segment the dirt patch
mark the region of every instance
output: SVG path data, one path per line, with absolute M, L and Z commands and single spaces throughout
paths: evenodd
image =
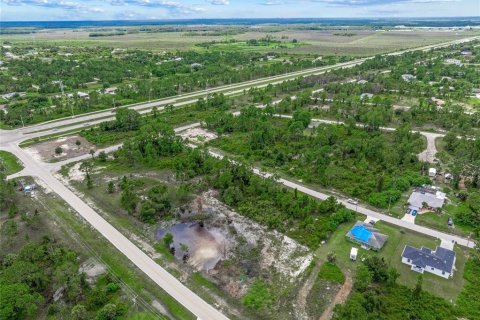
M 25 149 L 29 154 L 37 160 L 46 162 L 59 161 L 81 156 L 89 153 L 91 149 L 96 150 L 96 146 L 90 143 L 84 138 L 77 135 L 73 135 L 42 142 L 33 145 L 26 148 Z M 62 153 L 58 154 L 54 151 L 59 147 L 62 149 Z M 78 140 L 81 145 L 76 145 Z
M 82 272 L 86 274 L 87 281 L 91 284 L 93 284 L 99 276 L 107 272 L 107 270 L 105 266 L 93 258 L 90 258 L 84 262 L 79 268 L 79 272 L 82 273 Z
M 345 303 L 351 291 L 353 284 L 351 274 L 349 270 L 347 270 L 345 274 L 345 281 L 344 283 L 336 295 L 332 303 L 330 303 L 328 307 L 323 313 L 320 318 L 320 320 L 329 320 L 332 318 L 333 314 L 334 307 L 338 304 L 342 304 Z
M 255 247 L 259 253 L 259 267 L 270 272 L 275 271 L 292 281 L 301 275 L 312 261 L 313 256 L 309 249 L 290 238 L 274 230 L 270 230 L 231 210 L 214 196 L 215 191 L 208 191 L 202 195 L 203 201 L 203 207 L 205 211 L 210 213 L 214 225 L 218 227 L 222 227 L 229 232 L 232 237 L 233 245 L 243 245 L 245 240 L 247 247 Z M 229 252 L 226 252 L 226 257 L 229 256 Z M 230 250 L 230 254 L 235 253 Z
M 184 131 L 179 134 L 182 138 L 187 139 L 191 142 L 196 143 L 204 143 L 217 138 L 216 134 L 207 130 L 203 128 L 191 128 Z

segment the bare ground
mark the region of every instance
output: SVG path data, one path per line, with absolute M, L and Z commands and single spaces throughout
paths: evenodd
M 312 271 L 307 279 L 297 294 L 297 298 L 296 305 L 297 303 L 296 314 L 297 319 L 310 319 L 306 310 L 307 298 L 309 294 L 312 289 L 321 267 L 325 260 L 319 260 Z
M 84 155 L 89 153 L 91 149 L 96 150 L 96 147 L 85 139 L 77 135 L 72 135 L 58 138 L 53 140 L 49 140 L 44 142 L 37 143 L 25 149 L 28 152 L 32 155 L 35 159 L 47 162 L 58 161 L 64 160 Z M 62 153 L 57 155 L 54 150 L 58 147 L 62 148 Z M 80 145 L 76 145 L 76 141 L 80 141 Z
M 351 291 L 353 284 L 351 274 L 349 270 L 348 269 L 345 273 L 345 281 L 344 283 L 335 297 L 333 301 L 323 313 L 320 318 L 320 320 L 329 320 L 332 318 L 333 314 L 334 307 L 338 304 L 342 304 L 345 303 Z

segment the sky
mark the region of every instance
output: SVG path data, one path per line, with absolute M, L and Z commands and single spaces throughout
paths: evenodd
M 480 16 L 480 0 L 0 0 L 0 19 L 4 21 L 54 21 L 85 20 L 130 20 L 175 19 L 223 18 L 333 18 L 338 17 L 355 18 L 376 17 L 380 18 L 393 17 L 447 17 Z

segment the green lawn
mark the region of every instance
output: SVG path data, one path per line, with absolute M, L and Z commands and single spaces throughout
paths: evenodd
M 438 213 L 429 212 L 417 215 L 415 222 L 416 224 L 424 226 L 431 228 L 448 233 L 450 233 L 465 237 L 467 237 L 472 230 L 473 232 L 473 228 L 457 224 L 453 228 L 448 226 L 447 222 L 450 215 L 447 213 L 442 213 L 438 214 Z M 450 204 L 445 207 L 445 212 L 449 212 L 449 207 L 453 206 Z
M 11 153 L 6 151 L 0 150 L 0 161 L 3 165 L 5 168 L 5 174 L 8 175 L 16 173 L 22 170 L 23 166 L 16 156 Z
M 376 227 L 389 236 L 386 245 L 378 252 L 368 251 L 351 242 L 346 239 L 345 235 L 350 228 L 355 224 L 352 222 L 339 227 L 325 245 L 320 246 L 316 253 L 317 255 L 325 256 L 330 252 L 336 252 L 337 264 L 342 270 L 349 269 L 354 273 L 360 260 L 368 256 L 377 255 L 384 258 L 389 264 L 397 269 L 400 274 L 397 283 L 411 287 L 415 286 L 418 274 L 410 270 L 410 267 L 401 262 L 401 255 L 405 245 L 409 245 L 417 247 L 425 246 L 434 249 L 441 241 L 417 233 L 412 231 L 400 229 L 398 227 L 381 222 L 376 223 Z M 423 277 L 423 288 L 431 293 L 444 298 L 450 301 L 455 301 L 464 284 L 463 273 L 465 262 L 465 251 L 461 246 L 456 246 L 455 250 L 457 254 L 456 271 L 452 279 L 445 279 L 426 272 Z M 349 260 L 349 254 L 352 247 L 359 247 L 359 254 L 356 262 Z

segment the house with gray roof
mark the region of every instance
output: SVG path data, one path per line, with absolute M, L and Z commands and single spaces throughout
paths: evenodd
M 440 210 L 443 206 L 446 200 L 446 194 L 440 191 L 436 188 L 428 185 L 423 185 L 425 186 L 418 187 L 413 191 L 408 200 L 408 208 L 411 210 L 416 210 L 419 212 L 423 210 L 431 211 L 435 211 Z
M 371 249 L 377 251 L 381 249 L 384 245 L 388 238 L 388 236 L 384 234 L 380 233 L 378 229 L 372 227 L 372 225 L 360 221 L 356 221 L 358 222 L 350 229 L 346 235 L 347 239 L 351 241 L 359 244 L 363 247 L 367 249 Z
M 411 270 L 422 274 L 426 271 L 447 279 L 453 276 L 453 274 L 455 267 L 456 255 L 454 251 L 439 246 L 433 251 L 425 246 L 419 249 L 406 245 L 402 254 L 402 262 L 411 266 Z

